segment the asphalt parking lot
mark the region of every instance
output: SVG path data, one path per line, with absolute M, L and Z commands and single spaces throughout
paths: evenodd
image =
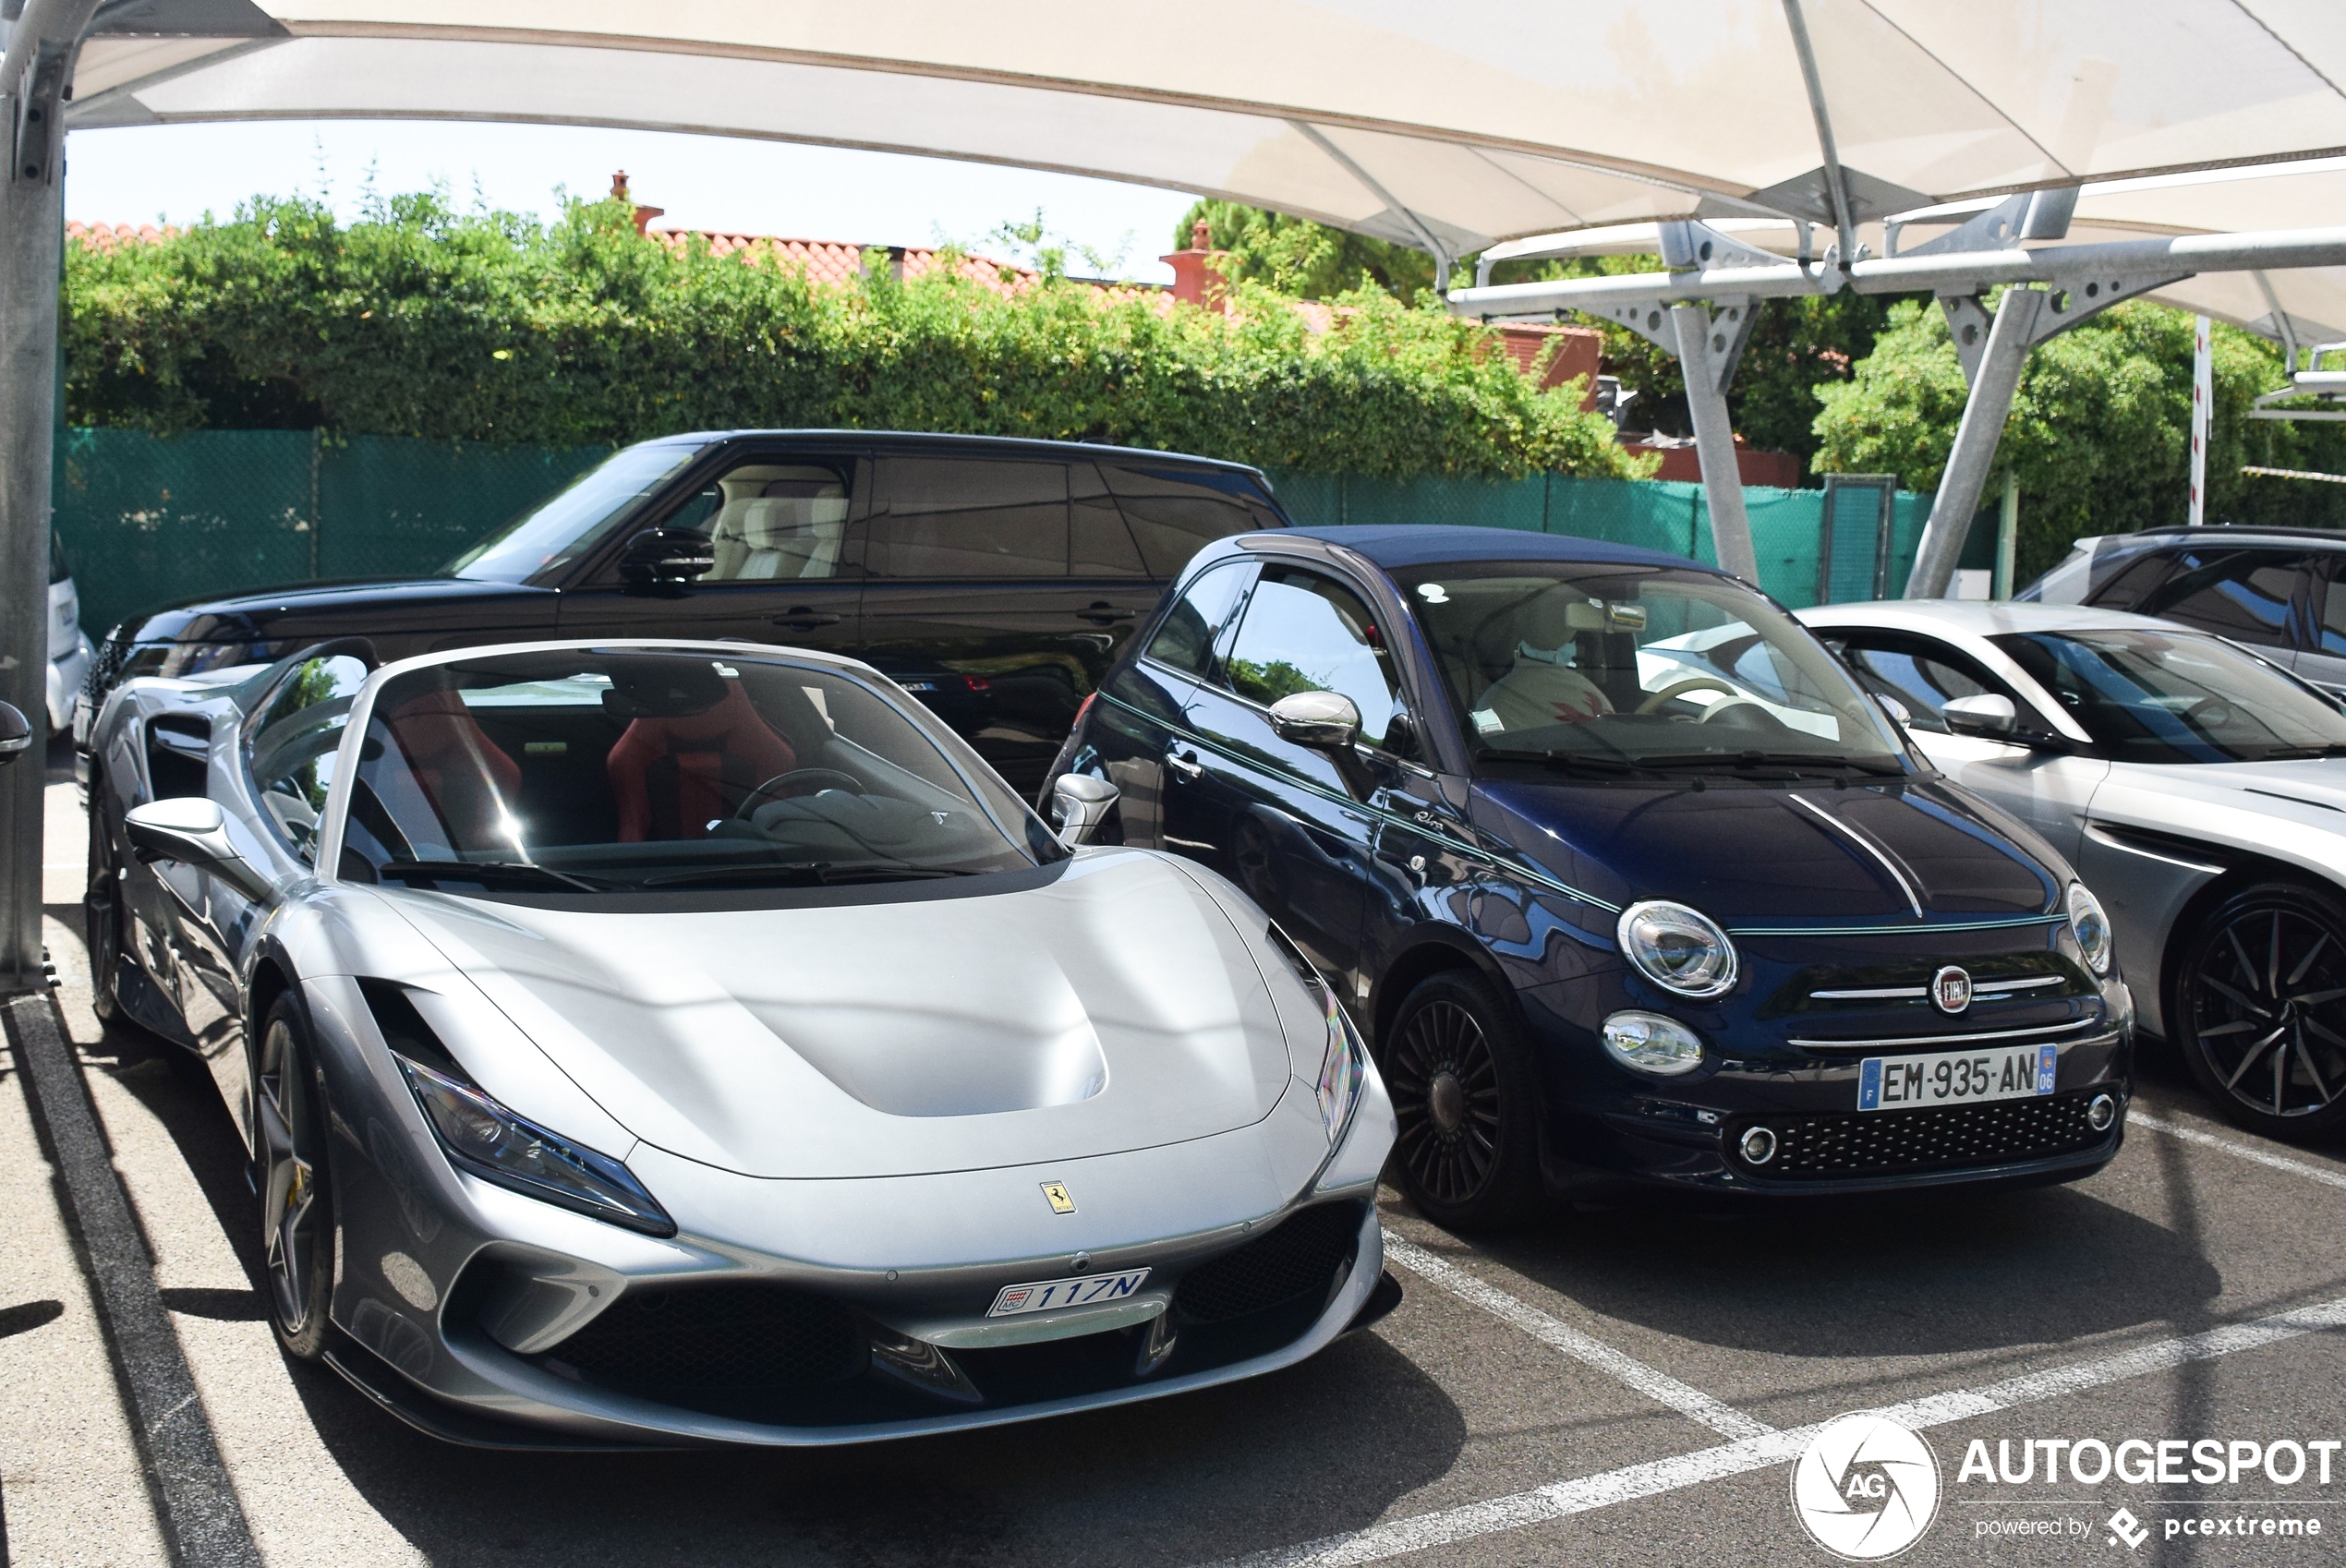
M 228 1113 L 170 1048 L 93 1019 L 77 916 L 83 840 L 78 791 L 54 753 L 46 891 L 67 1052 L 44 1079 L 18 1003 L 0 1094 L 0 1493 L 6 1561 L 29 1564 L 1197 1564 L 1831 1562 L 1795 1518 L 1788 1480 L 1813 1428 L 1852 1410 L 1884 1409 L 1928 1437 L 1942 1480 L 1936 1521 L 1904 1562 L 2336 1562 L 2346 1508 L 2346 1151 L 2291 1149 L 2229 1129 L 2154 1055 L 2121 1158 L 2093 1179 L 2056 1189 L 1724 1216 L 1625 1210 L 1566 1213 L 1504 1239 L 1457 1239 L 1388 1200 L 1385 1220 L 1406 1300 L 1389 1319 L 1285 1374 L 1159 1404 L 968 1436 L 815 1453 L 534 1455 L 450 1449 L 392 1422 L 329 1371 L 287 1364 L 263 1319 L 257 1225 Z M 2046 1479 L 2043 1443 L 2218 1442 L 2219 1481 L 2190 1480 L 2196 1453 L 2175 1452 L 2176 1483 Z M 2317 1522 L 2318 1534 L 2265 1534 L 2264 1520 Z M 2022 1482 L 1977 1474 L 1998 1451 Z

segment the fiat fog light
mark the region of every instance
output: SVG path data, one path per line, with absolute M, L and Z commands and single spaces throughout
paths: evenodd
M 1722 995 L 1733 987 L 1737 974 L 1737 953 L 1723 930 L 1707 916 L 1681 903 L 1648 899 L 1630 905 L 1620 916 L 1615 934 L 1621 949 L 1641 973 L 1664 988 L 1687 997 L 1705 998 Z
M 2110 972 L 2114 955 L 2110 930 L 2105 912 L 2096 897 L 2081 883 L 2072 882 L 2067 894 L 2067 914 L 2072 932 L 2087 964 L 2097 976 L 2106 976 Z
M 1346 1127 L 1365 1079 L 1361 1067 L 1364 1051 L 1332 988 L 1321 984 L 1326 1029 L 1326 1042 L 1316 1086 L 1319 1103 L 1329 1140 L 1334 1143 Z
M 2112 1095 L 2105 1092 L 2095 1096 L 2086 1107 L 2086 1117 L 2089 1128 L 2098 1133 L 2107 1131 L 2118 1117 L 2118 1103 Z
M 673 1222 L 622 1162 L 573 1144 L 520 1117 L 476 1088 L 393 1054 L 452 1164 L 481 1178 L 537 1199 L 635 1230 L 663 1236 L 676 1234 Z
M 1608 1017 L 1602 1027 L 1602 1041 L 1608 1054 L 1626 1067 L 1655 1076 L 1677 1076 L 1695 1070 L 1701 1063 L 1702 1047 L 1699 1039 L 1682 1024 L 1663 1015 L 1641 1011 L 1623 1011 Z

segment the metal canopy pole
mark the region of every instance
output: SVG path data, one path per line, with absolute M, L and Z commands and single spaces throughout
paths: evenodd
M 63 103 L 78 44 L 98 0 L 30 0 L 9 34 L 0 74 L 11 159 L 0 185 L 0 694 L 44 732 L 48 627 L 47 591 L 62 223 Z M 44 768 L 37 754 L 0 772 L 0 994 L 43 985 L 41 920 Z
M 1744 499 L 1725 392 L 1756 309 L 1756 302 L 1745 301 L 1723 311 L 1715 327 L 1711 311 L 1698 305 L 1675 304 L 1670 310 L 1718 562 L 1723 568 L 1757 586 L 1760 572 Z
M 1965 410 L 1905 593 L 1907 598 L 1944 597 L 1977 508 L 2033 339 L 2034 328 L 2048 296 L 2038 290 L 2013 287 L 2003 295 L 1986 337 Z

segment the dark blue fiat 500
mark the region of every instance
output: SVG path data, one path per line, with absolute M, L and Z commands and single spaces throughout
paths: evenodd
M 1500 1224 L 1550 1196 L 1627 1182 L 1720 1193 L 1825 1193 L 1958 1183 L 2064 1181 L 2093 1173 L 2118 1151 L 2129 1090 L 2132 1011 L 2101 910 L 2057 853 L 2020 824 L 1946 782 L 1813 637 L 1774 603 L 1731 577 L 1677 558 L 1578 539 L 1476 528 L 1299 529 L 1236 537 L 1201 553 L 1083 713 L 1053 770 L 1052 802 L 1070 832 L 1187 855 L 1238 883 L 1343 996 L 1372 1042 L 1401 1119 L 1395 1174 L 1427 1216 L 1454 1226 Z

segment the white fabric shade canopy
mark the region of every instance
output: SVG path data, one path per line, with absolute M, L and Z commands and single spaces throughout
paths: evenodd
M 280 117 L 479 118 L 589 124 L 848 145 L 1058 169 L 1224 196 L 1458 256 L 1501 239 L 1598 224 L 1763 209 L 1825 218 L 1819 131 L 1782 0 L 1565 0 L 1534 7 L 1492 0 L 1194 0 L 1179 7 L 1108 0 L 984 8 L 961 0 L 898 0 L 885 6 L 719 0 L 114 0 L 80 54 L 69 127 Z M 2019 187 L 2346 151 L 2346 6 L 2319 0 L 1805 0 L 1820 86 L 1859 217 Z

